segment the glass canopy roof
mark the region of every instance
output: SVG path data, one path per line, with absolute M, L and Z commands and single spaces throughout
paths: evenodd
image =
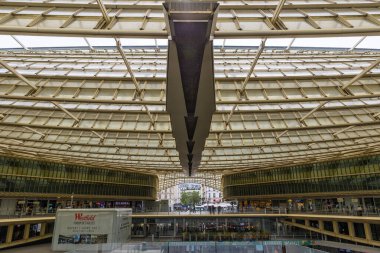
M 107 11 L 104 15 L 96 1 L 33 1 L 14 0 L 0 2 L 0 153 L 8 155 L 120 169 L 159 174 L 167 179 L 162 187 L 170 187 L 182 174 L 168 114 L 166 110 L 167 34 L 160 1 L 100 1 Z M 273 18 L 279 1 L 221 1 L 214 41 L 214 60 L 216 109 L 198 173 L 193 177 L 207 178 L 208 184 L 218 188 L 221 174 L 299 164 L 380 152 L 380 1 L 287 1 L 275 22 Z M 107 15 L 111 22 L 104 26 Z M 118 37 L 122 47 L 117 48 Z
M 34 49 L 59 48 L 87 48 L 91 47 L 104 48 L 111 48 L 115 47 L 115 41 L 111 38 L 96 38 L 64 37 L 42 36 L 22 36 L 0 35 L 0 42 L 1 49 L 23 49 L 23 47 Z M 290 48 L 295 48 L 318 49 L 324 48 L 329 49 L 350 49 L 355 46 L 356 50 L 380 50 L 380 36 L 364 37 L 365 36 L 345 37 L 343 41 L 339 37 L 309 38 L 296 38 L 293 42 L 293 38 L 275 38 L 267 40 L 266 47 L 273 49 L 275 48 L 280 49 L 287 48 L 290 44 Z M 214 39 L 214 46 L 218 48 L 223 47 L 258 47 L 262 39 Z M 167 47 L 167 39 L 121 39 L 122 43 L 126 48 L 133 47 Z

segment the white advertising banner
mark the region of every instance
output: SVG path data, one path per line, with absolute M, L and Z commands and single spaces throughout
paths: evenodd
M 101 244 L 103 248 L 113 248 L 116 244 L 125 243 L 130 239 L 131 229 L 131 217 L 132 213 L 131 209 L 62 209 L 57 211 L 54 230 L 52 246 L 53 251 L 64 251 L 85 248 L 92 250 Z

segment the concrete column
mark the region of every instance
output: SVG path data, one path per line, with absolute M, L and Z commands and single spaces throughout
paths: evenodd
M 11 225 L 8 225 L 6 239 L 6 243 L 11 243 L 12 241 L 13 233 L 14 229 L 14 225 L 13 224 L 9 224 Z
M 324 221 L 322 220 L 318 220 L 319 229 L 322 230 L 324 230 Z
M 41 225 L 40 236 L 44 236 L 46 232 L 46 225 L 48 224 L 44 223 L 41 223 Z
M 373 240 L 372 235 L 371 227 L 369 223 L 364 223 L 364 227 L 366 239 L 369 240 Z
M 339 226 L 337 221 L 332 221 L 333 225 L 333 232 L 337 234 L 339 234 Z
M 30 224 L 25 224 L 24 231 L 23 239 L 25 240 L 29 239 Z
M 354 223 L 349 221 L 348 223 L 347 221 L 348 228 L 349 236 L 354 237 L 355 237 L 355 232 Z

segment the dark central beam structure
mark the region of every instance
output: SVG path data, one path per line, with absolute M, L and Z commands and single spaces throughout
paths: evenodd
M 216 16 L 218 8 L 218 3 L 212 2 L 165 2 L 164 7 L 165 17 L 167 28 L 169 32 L 168 58 L 167 77 L 167 110 L 170 115 L 173 134 L 176 141 L 176 148 L 179 153 L 181 166 L 191 175 L 200 164 L 202 152 L 204 149 L 206 139 L 209 133 L 212 116 L 216 109 L 215 102 L 213 56 L 213 35 L 215 28 Z

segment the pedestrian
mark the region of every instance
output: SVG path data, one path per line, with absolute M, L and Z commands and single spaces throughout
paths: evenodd
M 358 216 L 362 216 L 363 210 L 361 206 L 358 206 L 357 209 L 357 214 Z

